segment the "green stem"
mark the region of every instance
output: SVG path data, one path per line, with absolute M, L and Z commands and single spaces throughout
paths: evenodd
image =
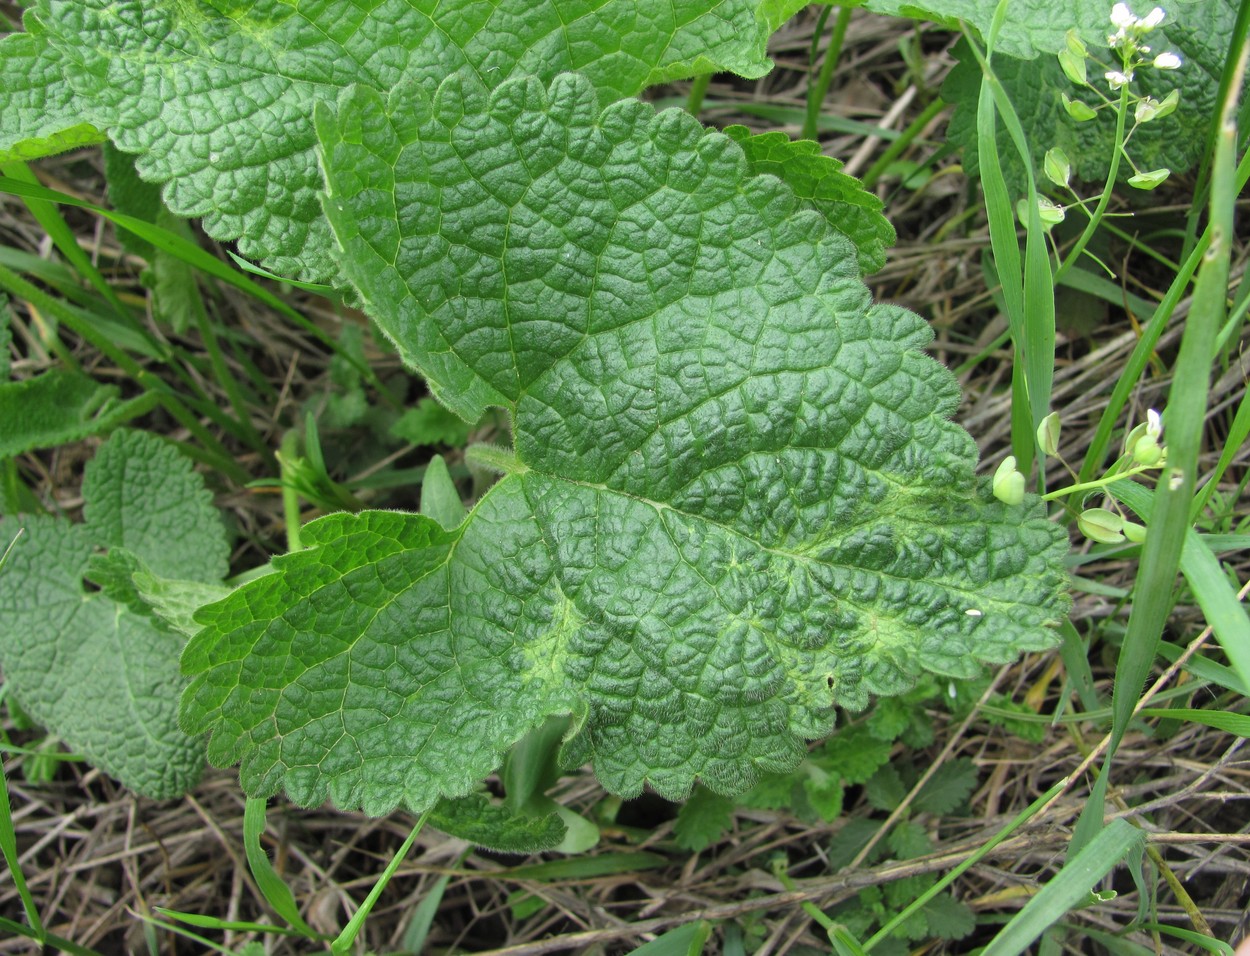
M 875 186 L 877 181 L 893 161 L 915 141 L 921 132 L 948 104 L 940 97 L 935 97 L 915 120 L 894 140 L 864 174 L 862 180 L 865 189 L 870 190 Z
M 340 956 L 348 952 L 361 930 L 366 919 L 383 891 L 406 856 L 425 823 L 430 811 L 426 810 L 418 819 L 410 834 L 389 863 L 360 907 L 340 934 L 330 945 L 330 952 L 336 956 Z
M 1125 129 L 1128 110 L 1129 87 L 1126 83 L 1121 89 L 1116 121 L 1115 144 L 1102 194 L 1082 233 L 1054 275 L 1054 281 L 1057 285 L 1065 274 L 1079 258 L 1097 230 L 1109 203 L 1116 184 L 1125 136 Z
M 299 454 L 299 430 L 292 429 L 286 432 L 282 440 L 278 460 L 281 470 L 281 489 L 288 553 L 293 553 L 301 550 L 301 526 L 299 498 L 290 470 L 291 464 Z
M 833 26 L 829 45 L 825 53 L 820 72 L 815 83 L 809 85 L 806 108 L 806 115 L 801 134 L 802 139 L 816 139 L 820 111 L 831 84 L 833 74 L 839 61 L 851 15 L 851 7 L 843 6 L 838 9 L 838 14 Z
M 694 78 L 689 93 L 687 111 L 692 115 L 697 117 L 702 107 L 712 74 L 708 73 Z

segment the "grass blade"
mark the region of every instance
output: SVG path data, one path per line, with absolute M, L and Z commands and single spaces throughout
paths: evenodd
M 1095 836 L 1093 840 L 1060 870 L 1006 925 L 984 951 L 985 956 L 1015 956 L 1024 952 L 1049 927 L 1085 898 L 1097 883 L 1129 854 L 1141 850 L 1145 843 L 1145 832 L 1118 818 Z
M 699 956 L 703 951 L 712 929 L 712 924 L 706 921 L 698 921 L 674 929 L 631 951 L 630 956 Z
M 353 945 L 366 920 L 384 889 L 406 856 L 416 838 L 422 829 L 429 814 L 428 810 L 419 817 L 407 838 L 392 858 L 364 901 L 343 930 L 330 946 L 330 951 L 337 956 L 346 953 Z
M 13 823 L 7 787 L 7 779 L 0 761 L 0 848 L 20 898 L 31 929 L 31 937 L 43 944 L 48 941 L 48 935 L 40 917 L 37 907 L 27 885 L 19 862 L 15 828 Z
M 301 934 L 311 939 L 324 939 L 301 918 L 290 889 L 274 869 L 260 842 L 265 826 L 266 801 L 262 798 L 249 797 L 245 804 L 243 837 L 245 851 L 251 872 L 264 898 L 274 912 Z

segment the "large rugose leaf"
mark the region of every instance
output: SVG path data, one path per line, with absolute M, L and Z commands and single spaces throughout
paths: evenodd
M 177 666 L 184 639 L 149 615 L 116 600 L 109 589 L 88 591 L 83 584 L 99 548 L 114 549 L 105 560 L 116 561 L 123 546 L 130 565 L 141 559 L 169 574 L 204 583 L 219 581 L 226 569 L 228 547 L 221 522 L 202 480 L 174 446 L 149 433 L 115 432 L 87 466 L 83 490 L 87 523 L 75 524 L 62 518 L 10 516 L 0 520 L 0 539 L 7 544 L 19 526 L 25 529 L 0 575 L 0 661 L 6 686 L 37 721 L 87 757 L 88 761 L 144 796 L 163 798 L 179 796 L 197 783 L 204 764 L 204 741 L 179 729 L 176 704 L 185 685 Z
M 739 146 L 682 113 L 622 101 L 600 113 L 594 89 L 579 77 L 509 82 L 491 94 L 464 74 L 447 80 L 433 99 L 411 85 L 389 98 L 359 87 L 319 114 L 329 215 L 343 248 L 343 266 L 370 311 L 447 403 L 470 420 L 494 403 L 513 413 L 517 462 L 454 531 L 421 516 L 384 512 L 322 518 L 307 528 L 309 549 L 274 561 L 275 571 L 205 610 L 182 664 L 194 680 L 183 701 L 187 729 L 211 732 L 210 760 L 241 761 L 245 788 L 383 812 L 401 802 L 416 810 L 464 791 L 496 767 L 502 751 L 551 714 L 575 714 L 566 761 L 590 760 L 607 788 L 631 795 L 648 783 L 667 797 L 683 797 L 697 777 L 721 793 L 743 791 L 763 772 L 791 769 L 804 753 L 803 741 L 829 732 L 835 703 L 862 708 L 870 693 L 899 693 L 923 670 L 962 677 L 1028 649 L 1047 647 L 1064 609 L 1063 536 L 1036 501 L 1021 509 L 1000 505 L 974 480 L 975 445 L 948 417 L 959 399 L 953 376 L 919 351 L 931 334 L 914 314 L 870 302 L 849 243 L 772 176 L 753 176 Z
M 332 244 L 317 202 L 321 183 L 314 157 L 313 108 L 353 82 L 388 90 L 407 78 L 432 85 L 461 67 L 472 68 L 493 85 L 517 73 L 549 78 L 564 70 L 580 70 L 594 82 L 602 104 L 635 94 L 648 85 L 721 69 L 758 77 L 771 66 L 764 49 L 768 36 L 800 4 L 787 0 L 683 0 L 644 5 L 631 0 L 464 0 L 443 4 L 390 0 L 365 4 L 349 0 L 255 0 L 241 4 L 200 0 L 36 0 L 28 35 L 0 40 L 0 155 L 28 154 L 43 141 L 65 149 L 59 133 L 83 123 L 106 131 L 119 148 L 134 155 L 142 177 L 165 185 L 165 199 L 174 213 L 204 218 L 205 229 L 218 240 L 238 240 L 240 250 L 280 271 L 318 279 L 336 276 Z

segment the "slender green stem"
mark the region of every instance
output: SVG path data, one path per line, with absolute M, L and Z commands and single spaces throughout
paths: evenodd
M 233 409 L 244 440 L 254 449 L 265 455 L 269 452 L 265 442 L 252 423 L 248 408 L 237 380 L 227 365 L 215 329 L 197 287 L 192 298 L 192 307 L 202 340 L 208 352 L 216 380 L 225 391 Z
M 286 532 L 288 553 L 292 553 L 301 550 L 301 526 L 299 497 L 291 472 L 291 464 L 298 457 L 300 436 L 298 430 L 290 429 L 283 437 L 278 457 L 282 478 L 281 482 L 283 510 Z
M 712 74 L 708 73 L 694 78 L 689 93 L 687 111 L 692 115 L 697 117 L 701 109 Z
M 833 26 L 830 41 L 825 53 L 820 72 L 814 84 L 809 84 L 806 107 L 806 114 L 800 138 L 816 139 L 820 111 L 831 84 L 833 74 L 839 61 L 851 15 L 851 8 L 847 6 L 840 6 Z
M 1103 190 L 1097 204 L 1080 236 L 1056 271 L 1054 277 L 1055 284 L 1059 282 L 1067 271 L 1075 264 L 1098 229 L 1109 203 L 1117 181 L 1125 135 L 1126 120 L 1128 112 L 1129 86 L 1126 84 L 1121 87 L 1116 119 L 1115 144 Z
M 935 97 L 928 105 L 888 147 L 863 175 L 862 179 L 865 189 L 871 190 L 892 162 L 914 142 L 923 130 L 948 104 L 939 97 Z
M 410 834 L 389 863 L 360 907 L 340 934 L 330 945 L 330 952 L 336 956 L 347 953 L 363 927 L 365 921 L 383 891 L 406 856 L 425 823 L 430 811 L 426 810 L 418 819 Z

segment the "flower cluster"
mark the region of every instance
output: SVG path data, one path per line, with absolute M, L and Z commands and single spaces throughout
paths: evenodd
M 1052 412 L 1043 419 L 1036 432 L 1037 446 L 1046 457 L 1056 458 L 1066 467 L 1076 483 L 1044 495 L 1046 501 L 1074 495 L 1086 495 L 1124 478 L 1163 468 L 1167 461 L 1167 450 L 1162 440 L 1163 426 L 1162 416 L 1155 409 L 1149 409 L 1145 420 L 1129 431 L 1124 440 L 1124 454 L 1101 478 L 1081 483 L 1076 473 L 1060 454 L 1061 422 L 1058 413 Z M 1127 541 L 1140 544 L 1145 539 L 1146 528 L 1126 518 L 1116 505 L 1117 510 L 1100 507 L 1072 509 L 1078 528 L 1090 541 L 1111 544 Z M 992 479 L 992 491 L 995 497 L 1009 505 L 1019 505 L 1025 497 L 1026 479 L 1018 469 L 1016 457 L 1009 455 L 1000 464 Z
M 1086 45 L 1075 31 L 1069 31 L 1065 49 L 1058 54 L 1058 60 L 1065 74 L 1073 83 L 1090 91 L 1103 102 L 1093 105 L 1062 93 L 1063 107 L 1077 123 L 1094 119 L 1100 110 L 1132 111 L 1133 123 L 1120 146 L 1121 152 L 1135 173 L 1128 180 L 1130 185 L 1143 189 L 1154 189 L 1171 174 L 1168 169 L 1140 170 L 1123 149 L 1138 126 L 1164 117 L 1175 111 L 1179 103 L 1179 91 L 1174 89 L 1162 99 L 1133 93 L 1131 87 L 1137 72 L 1143 69 L 1175 70 L 1183 65 L 1180 56 L 1170 51 L 1155 53 L 1144 39 L 1166 19 L 1165 11 L 1157 6 L 1143 17 L 1136 16 L 1126 3 L 1115 3 L 1109 18 L 1116 32 L 1107 35 L 1108 46 L 1118 55 L 1119 63 L 1101 63 L 1091 55 Z M 1088 67 L 1090 60 L 1098 65 L 1114 98 L 1108 96 L 1090 82 Z M 1048 172 L 1048 176 L 1060 186 L 1067 187 L 1066 176 L 1061 182 Z

